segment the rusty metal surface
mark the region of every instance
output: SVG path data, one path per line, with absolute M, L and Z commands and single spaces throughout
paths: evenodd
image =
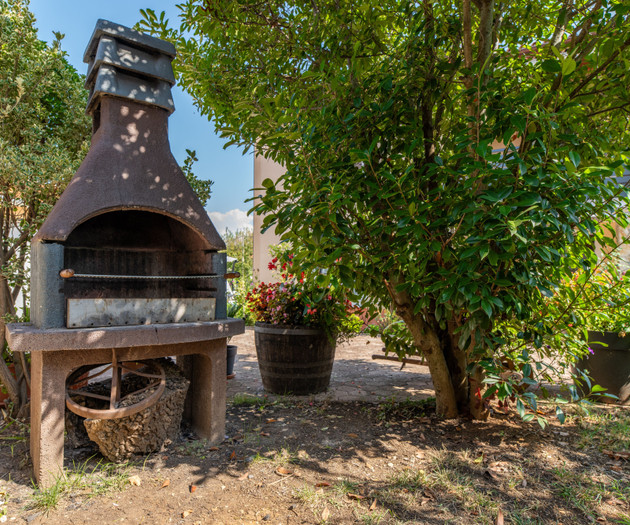
M 215 279 L 219 279 L 223 278 L 228 279 L 236 278 L 240 277 L 240 273 L 236 272 L 223 274 L 224 275 L 214 274 L 192 275 L 129 275 L 107 274 L 89 274 L 75 273 L 75 271 L 71 269 L 65 269 L 60 272 L 60 276 L 65 279 L 75 278 L 82 279 L 100 279 L 107 280 L 111 279 L 134 280 L 174 280 Z
M 99 116 L 99 126 L 92 138 L 92 144 L 86 158 L 34 238 L 34 242 L 43 241 L 65 241 L 73 230 L 85 221 L 104 213 L 127 210 L 142 210 L 170 217 L 189 227 L 202 238 L 205 250 L 225 250 L 225 244 L 209 218 L 204 208 L 189 184 L 170 150 L 168 139 L 168 114 L 165 110 L 148 106 L 132 100 L 105 96 L 101 100 Z M 133 230 L 131 223 L 126 229 Z
M 72 389 L 74 383 L 82 381 L 82 375 L 101 365 L 94 365 L 81 367 L 73 372 L 68 378 L 66 392 L 66 405 L 69 410 L 82 417 L 92 419 L 116 419 L 131 416 L 157 403 L 165 390 L 166 382 L 166 376 L 163 367 L 153 360 L 143 363 L 155 372 L 149 373 L 136 370 L 118 361 L 115 348 L 112 352 L 112 364 L 110 368 L 112 372 L 110 395 L 107 397 L 81 389 Z M 121 399 L 121 384 L 123 373 L 156 379 L 143 388 L 131 392 Z M 109 402 L 109 408 L 103 409 L 97 409 L 84 406 L 74 400 L 71 396 L 95 398 Z M 151 389 L 155 387 L 155 391 L 136 403 L 121 407 L 118 405 L 125 399 Z

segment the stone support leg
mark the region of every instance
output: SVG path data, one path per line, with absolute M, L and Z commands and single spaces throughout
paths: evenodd
M 63 473 L 64 450 L 65 404 L 65 381 L 69 370 L 56 356 L 42 352 L 33 352 L 31 358 L 32 389 L 31 394 L 31 426 L 30 443 L 35 481 L 43 487 L 52 485 L 57 477 Z
M 197 354 L 186 356 L 186 364 L 184 368 L 191 382 L 188 395 L 186 415 L 190 420 L 193 429 L 197 435 L 208 440 L 213 443 L 219 443 L 224 440 L 225 430 L 226 382 L 226 339 L 204 342 L 204 350 Z

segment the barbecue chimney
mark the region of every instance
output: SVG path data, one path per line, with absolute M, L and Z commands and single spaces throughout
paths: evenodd
M 171 44 L 108 21 L 98 20 L 83 60 L 89 64 L 86 85 L 90 92 L 87 111 L 93 118 L 92 144 L 84 161 L 33 240 L 32 249 L 32 323 L 39 328 L 103 326 L 177 321 L 182 317 L 173 312 L 156 315 L 154 308 L 179 311 L 197 302 L 182 319 L 208 321 L 198 315 L 198 309 L 210 303 L 216 318 L 225 318 L 225 255 L 217 253 L 226 247 L 171 153 L 168 138 L 168 117 L 175 110 L 170 92 L 174 81 L 171 63 L 176 51 Z M 91 312 L 83 313 L 83 325 L 69 320 L 74 308 L 84 309 L 81 299 L 98 299 L 96 309 L 109 308 L 113 299 L 126 299 L 126 310 L 149 310 L 121 319 L 110 312 L 98 321 Z M 181 298 L 165 307 L 163 303 L 146 306 L 148 300 Z M 58 273 L 65 269 L 74 270 L 76 277 L 65 280 Z

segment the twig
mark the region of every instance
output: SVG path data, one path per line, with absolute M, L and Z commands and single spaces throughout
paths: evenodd
M 290 475 L 283 477 L 282 478 L 271 483 L 266 486 L 270 486 L 281 482 L 292 477 L 294 477 L 295 474 L 290 474 Z

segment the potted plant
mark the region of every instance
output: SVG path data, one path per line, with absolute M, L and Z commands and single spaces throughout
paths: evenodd
M 576 276 L 574 288 L 577 294 L 574 303 L 573 312 L 586 331 L 588 352 L 574 364 L 581 379 L 579 386 L 583 392 L 597 393 L 601 401 L 615 401 L 622 404 L 630 404 L 630 274 L 620 270 L 611 262 L 604 269 L 595 272 L 587 278 Z
M 324 391 L 329 385 L 337 343 L 360 331 L 362 321 L 351 312 L 352 306 L 343 288 L 338 286 L 322 287 L 305 279 L 302 273 L 299 278 L 291 273 L 292 257 L 288 254 L 282 262 L 276 256 L 269 265 L 270 269 L 281 270 L 281 280 L 273 283 L 260 283 L 247 294 L 247 306 L 255 320 L 255 343 L 261 376 L 264 388 L 271 393 L 305 395 Z

